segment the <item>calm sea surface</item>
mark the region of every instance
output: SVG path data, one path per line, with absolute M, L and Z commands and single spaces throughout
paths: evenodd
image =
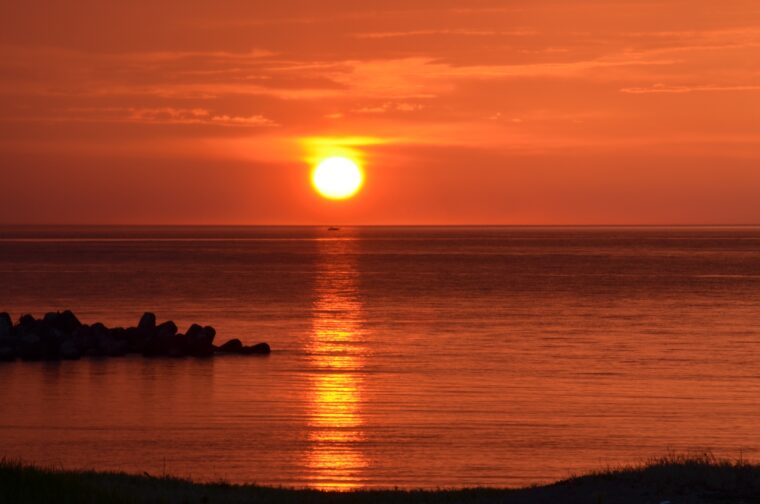
M 577 472 L 679 451 L 709 449 L 718 455 L 760 460 L 760 228 L 344 228 L 334 233 L 321 228 L 0 228 L 0 310 L 18 315 L 70 308 L 84 321 L 133 326 L 147 309 L 185 328 L 194 321 L 217 327 L 217 343 L 236 337 L 249 344 L 267 340 L 274 350 L 270 357 L 219 357 L 211 359 L 86 358 L 78 362 L 0 362 L 0 455 L 64 467 L 110 469 L 259 483 L 327 488 L 393 487 L 511 486 L 550 481 Z

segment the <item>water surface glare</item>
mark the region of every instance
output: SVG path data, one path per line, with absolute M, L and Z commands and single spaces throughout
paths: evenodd
M 89 358 L 73 362 L 0 362 L 0 455 L 57 466 L 171 474 L 199 479 L 324 488 L 510 486 L 544 482 L 612 464 L 635 462 L 668 452 L 710 449 L 718 455 L 760 459 L 760 228 L 344 228 L 334 233 L 321 228 L 76 228 L 0 228 L 0 309 L 14 316 L 71 308 L 83 321 L 132 326 L 149 309 L 185 328 L 195 321 L 217 327 L 217 344 L 236 337 L 248 344 L 267 340 L 273 347 L 272 356 L 201 359 Z

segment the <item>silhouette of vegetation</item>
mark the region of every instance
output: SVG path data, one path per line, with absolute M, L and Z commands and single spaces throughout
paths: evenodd
M 537 503 L 578 503 L 611 504 L 680 502 L 697 503 L 736 503 L 757 502 L 760 498 L 760 466 L 741 460 L 720 460 L 708 453 L 695 456 L 673 454 L 638 465 L 614 468 L 574 477 L 549 485 L 518 489 L 404 490 L 377 490 L 341 492 L 263 487 L 252 485 L 235 485 L 222 482 L 202 484 L 167 476 L 136 475 L 62 470 L 34 466 L 11 460 L 0 460 L 0 502 L 17 503 L 168 503 L 326 503 L 350 504 L 355 503 L 504 503 L 508 504 Z

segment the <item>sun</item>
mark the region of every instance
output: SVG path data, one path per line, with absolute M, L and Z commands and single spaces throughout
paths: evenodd
M 353 160 L 343 157 L 330 157 L 321 161 L 314 169 L 311 176 L 313 185 L 319 194 L 329 199 L 341 200 L 349 198 L 353 196 L 361 189 L 364 179 L 364 175 L 360 167 Z

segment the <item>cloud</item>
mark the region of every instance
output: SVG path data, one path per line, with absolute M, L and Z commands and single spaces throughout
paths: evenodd
M 676 94 L 700 92 L 713 92 L 754 91 L 760 91 L 760 85 L 675 85 L 656 84 L 646 87 L 630 87 L 620 89 L 620 92 L 631 94 Z
M 611 57 L 548 63 L 473 65 L 455 65 L 428 58 L 411 58 L 388 60 L 358 61 L 348 61 L 340 71 L 327 71 L 325 75 L 349 89 L 357 97 L 400 100 L 429 99 L 453 92 L 462 81 L 475 80 L 497 80 L 535 78 L 579 78 L 595 80 L 614 79 L 617 71 L 639 67 L 668 66 L 675 62 L 670 59 L 643 58 L 637 55 Z M 380 112 L 385 111 L 376 108 L 364 112 Z
M 225 114 L 225 115 L 211 117 L 211 121 L 216 124 L 220 124 L 228 126 L 244 126 L 267 127 L 279 126 L 275 122 L 261 115 L 256 115 L 244 117 L 242 116 L 230 116 Z
M 291 139 L 318 134 L 388 136 L 400 130 L 423 141 L 518 145 L 595 145 L 606 142 L 624 143 L 630 137 L 659 137 L 647 122 L 658 116 L 672 129 L 710 131 L 752 129 L 744 108 L 731 103 L 735 121 L 696 108 L 657 110 L 630 106 L 630 94 L 657 93 L 738 92 L 755 90 L 757 75 L 752 63 L 760 37 L 760 28 L 723 10 L 708 18 L 690 15 L 667 18 L 673 7 L 652 2 L 642 6 L 608 1 L 573 3 L 539 0 L 534 4 L 495 2 L 462 9 L 453 3 L 395 2 L 371 11 L 347 1 L 295 11 L 281 6 L 261 6 L 261 14 L 225 12 L 207 16 L 190 13 L 164 30 L 155 19 L 147 19 L 140 36 L 126 35 L 114 45 L 87 46 L 87 38 L 68 37 L 76 30 L 63 32 L 58 46 L 6 41 L 0 33 L 0 120 L 6 123 L 80 123 L 81 132 L 98 123 L 134 125 L 122 129 L 133 135 L 140 125 L 173 125 L 169 133 L 235 137 L 241 130 L 271 128 L 271 135 Z M 77 17 L 68 23 L 88 30 Z M 712 99 L 737 99 L 715 95 Z
M 349 36 L 361 39 L 378 39 L 401 38 L 431 36 L 455 36 L 478 37 L 521 37 L 538 35 L 537 31 L 528 29 L 520 30 L 486 30 L 464 29 L 430 29 L 426 30 L 393 31 L 383 32 L 374 32 L 354 33 Z
M 215 114 L 203 108 L 182 108 L 166 107 L 146 108 L 124 107 L 71 107 L 52 115 L 17 117 L 13 119 L 20 121 L 53 122 L 92 122 L 115 123 L 152 124 L 181 125 L 207 125 L 241 127 L 274 127 L 279 125 L 263 115 L 240 116 L 224 114 Z
M 386 102 L 378 105 L 361 107 L 353 110 L 354 112 L 364 114 L 380 114 L 390 112 L 413 112 L 422 110 L 425 106 L 418 103 L 402 102 L 398 103 Z

